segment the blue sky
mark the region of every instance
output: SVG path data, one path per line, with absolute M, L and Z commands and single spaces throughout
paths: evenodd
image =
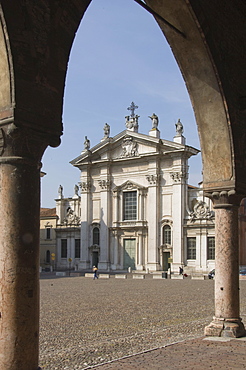
M 175 133 L 175 124 L 180 117 L 184 127 L 184 134 L 188 145 L 200 148 L 196 124 L 189 96 L 179 69 L 168 44 L 153 16 L 132 0 L 93 0 L 82 20 L 71 52 L 66 81 L 63 116 L 64 132 L 61 145 L 57 148 L 47 148 L 43 158 L 43 171 L 48 174 L 41 179 L 41 206 L 50 208 L 54 207 L 59 185 L 63 185 L 65 197 L 73 196 L 74 187 L 80 180 L 80 174 L 78 169 L 73 167 L 69 162 L 80 154 L 83 149 L 84 137 L 89 137 L 92 147 L 98 143 L 103 136 L 103 127 L 106 122 L 110 125 L 110 136 L 114 136 L 125 129 L 125 116 L 130 113 L 127 109 L 133 100 L 139 108 L 136 112 L 139 116 L 139 132 L 147 135 L 151 127 L 151 121 L 148 117 L 155 113 L 159 116 L 159 128 L 162 139 L 173 140 Z M 200 154 L 189 161 L 190 169 L 189 183 L 196 186 L 201 179 L 201 158 Z

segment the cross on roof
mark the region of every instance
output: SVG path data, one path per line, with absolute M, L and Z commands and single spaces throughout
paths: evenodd
M 131 107 L 126 108 L 131 111 L 131 117 L 134 117 L 135 116 L 135 112 L 134 112 L 136 108 L 137 110 L 138 106 L 137 107 L 133 101 L 130 106 Z

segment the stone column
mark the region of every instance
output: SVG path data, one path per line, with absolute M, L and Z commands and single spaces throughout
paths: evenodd
M 47 145 L 43 140 L 34 133 L 16 128 L 13 123 L 2 129 L 4 143 L 0 159 L 0 202 L 1 206 L 0 229 L 0 284 L 1 288 L 0 311 L 0 368 L 6 370 L 33 370 L 38 368 L 39 322 L 39 242 L 40 216 L 40 171 L 41 165 L 40 160 Z
M 239 337 L 246 334 L 245 329 L 240 317 L 239 300 L 239 253 L 238 230 L 238 210 L 240 199 L 237 199 L 234 191 L 224 192 L 218 193 L 212 193 L 214 203 L 215 215 L 215 239 L 216 243 L 215 254 L 215 315 L 212 322 L 205 328 L 205 335 L 210 336 L 235 337 Z

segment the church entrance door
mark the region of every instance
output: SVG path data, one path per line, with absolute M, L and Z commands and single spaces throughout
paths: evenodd
M 136 269 L 135 263 L 136 259 L 136 239 L 124 239 L 124 269 L 129 269 L 127 268 L 131 267 L 131 269 Z
M 98 267 L 98 259 L 99 261 L 98 253 L 99 252 L 95 251 L 93 252 L 92 253 L 92 266 L 94 266 Z
M 170 257 L 170 252 L 163 252 L 163 271 L 168 271 L 168 268 L 170 267 L 170 263 L 169 265 L 168 260 Z

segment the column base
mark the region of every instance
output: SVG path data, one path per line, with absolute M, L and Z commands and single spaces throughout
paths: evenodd
M 137 271 L 143 271 L 144 269 L 143 270 L 143 265 L 137 265 L 136 268 Z
M 242 324 L 241 318 L 219 318 L 213 317 L 213 321 L 207 326 L 205 328 L 204 332 L 205 336 L 226 337 L 238 338 L 246 335 L 246 331 L 243 322 Z

